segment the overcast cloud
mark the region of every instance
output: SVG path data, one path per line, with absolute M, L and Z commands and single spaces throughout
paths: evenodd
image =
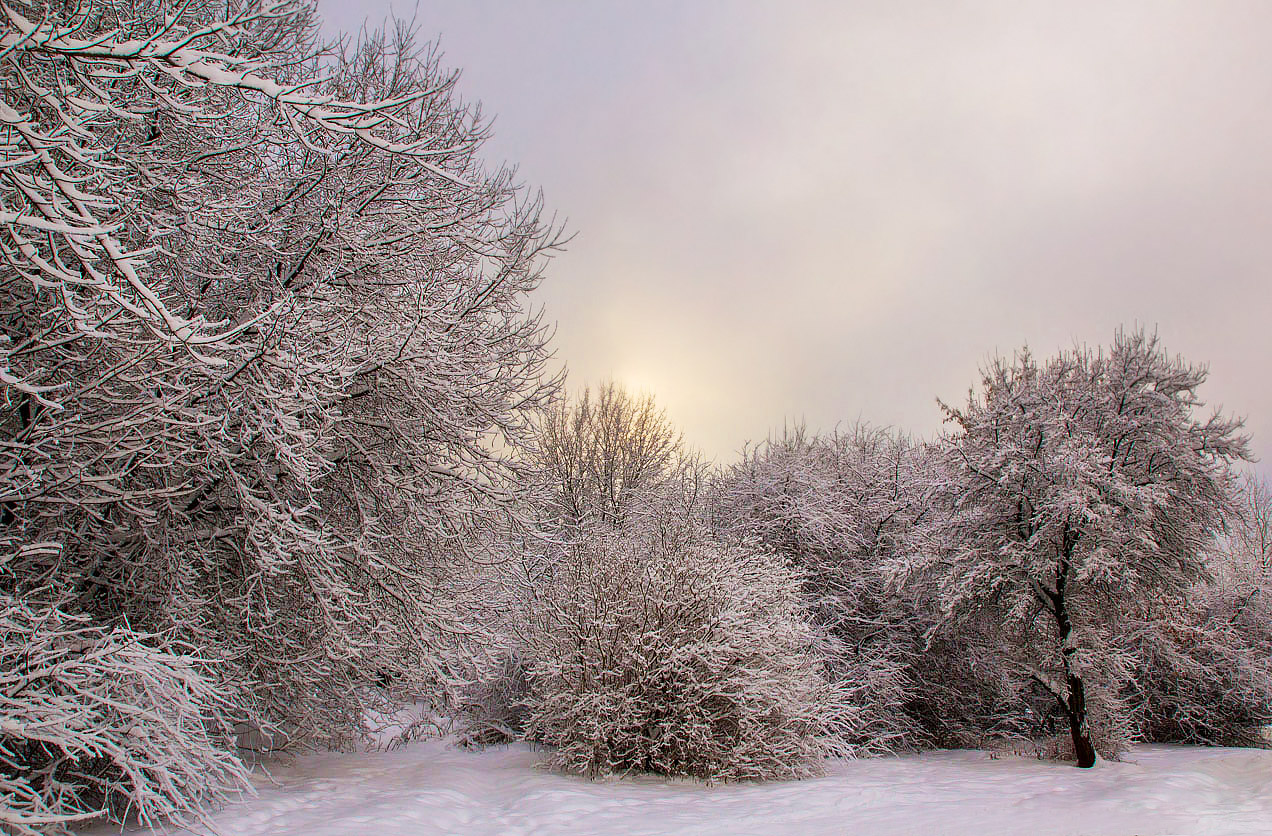
M 721 459 L 793 418 L 820 429 L 861 418 L 930 435 L 941 426 L 935 398 L 960 401 L 986 357 L 1028 344 L 1040 355 L 1080 342 L 1107 344 L 1119 323 L 1155 326 L 1168 349 L 1212 367 L 1206 398 L 1248 418 L 1260 458 L 1272 459 L 1272 397 L 1264 367 L 1272 349 L 1272 5 L 1260 3 L 1016 3 L 436 2 L 421 0 L 416 18 L 424 35 L 441 38 L 446 63 L 462 69 L 461 92 L 497 117 L 489 156 L 512 161 L 578 235 L 552 266 L 540 299 L 559 326 L 556 346 L 574 387 L 609 376 L 654 393 L 693 443 Z M 385 17 L 391 3 L 320 0 L 332 31 Z

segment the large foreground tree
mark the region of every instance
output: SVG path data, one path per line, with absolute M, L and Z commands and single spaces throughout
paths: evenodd
M 1109 350 L 1074 349 L 1041 363 L 1025 350 L 1012 361 L 997 360 L 984 371 L 981 395 L 971 394 L 965 408 L 943 407 L 957 429 L 947 443 L 950 498 L 955 514 L 943 545 L 922 561 L 940 593 L 947 622 L 994 625 L 979 632 L 997 645 L 998 672 L 1023 697 L 1040 688 L 1068 727 L 1078 766 L 1092 766 L 1101 743 L 1113 752 L 1130 734 L 1128 708 L 1121 703 L 1134 660 L 1118 636 L 1126 619 L 1140 620 L 1186 595 L 1207 572 L 1205 556 L 1234 502 L 1230 463 L 1249 456 L 1239 421 L 1216 414 L 1200 418 L 1198 391 L 1207 371 L 1166 354 L 1155 337 L 1141 331 L 1118 334 Z
M 426 691 L 444 675 L 448 650 L 478 628 L 445 589 L 481 528 L 508 512 L 517 454 L 558 383 L 545 369 L 548 333 L 528 301 L 556 234 L 540 222 L 540 201 L 517 186 L 511 170 L 485 165 L 478 154 L 487 130 L 478 112 L 454 98 L 453 79 L 403 31 L 368 36 L 352 50 L 323 50 L 311 5 L 290 0 L 12 3 L 3 10 L 0 55 L 0 593 L 57 616 L 36 617 L 34 629 L 86 616 L 94 629 L 136 631 L 172 653 L 136 657 L 200 664 L 230 719 L 265 731 L 265 743 L 343 744 L 357 736 L 379 684 Z M 6 724 L 3 769 L 29 772 L 29 795 L 45 798 L 44 821 L 89 810 L 55 801 L 80 755 L 26 739 Z

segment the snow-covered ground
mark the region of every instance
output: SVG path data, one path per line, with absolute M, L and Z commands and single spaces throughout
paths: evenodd
M 522 746 L 468 752 L 429 741 L 386 753 L 310 755 L 259 779 L 259 794 L 216 814 L 215 821 L 224 836 L 417 836 L 421 834 L 610 836 L 614 834 L 718 834 L 899 835 L 1096 834 L 1103 836 L 1170 834 L 1272 834 L 1272 751 L 1155 746 L 1138 747 L 1120 763 L 1101 762 L 1091 770 L 1015 756 L 992 758 L 984 752 L 958 751 L 835 763 L 826 778 L 788 783 L 714 786 L 641 777 L 596 783 L 535 768 L 541 756 Z

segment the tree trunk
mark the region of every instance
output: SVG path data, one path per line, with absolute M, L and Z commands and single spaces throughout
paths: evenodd
M 1067 680 L 1069 692 L 1068 704 L 1066 713 L 1068 717 L 1077 766 L 1081 768 L 1089 768 L 1095 765 L 1096 754 L 1088 730 L 1084 683 L 1076 674 L 1068 673 Z
M 1049 594 L 1060 640 L 1060 649 L 1068 691 L 1068 700 L 1060 700 L 1061 707 L 1068 718 L 1077 767 L 1088 768 L 1094 766 L 1096 754 L 1090 737 L 1087 713 L 1085 687 L 1081 678 L 1073 669 L 1072 659 L 1077 649 L 1069 643 L 1072 627 L 1065 595 L 1071 564 L 1071 557 L 1075 542 L 1066 519 L 1062 532 L 1059 563 L 1057 567 L 1055 592 Z

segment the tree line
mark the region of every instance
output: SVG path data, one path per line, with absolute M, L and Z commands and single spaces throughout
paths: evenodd
M 1076 348 L 1040 362 L 1027 349 L 989 364 L 964 407 L 944 405 L 950 430 L 930 442 L 864 424 L 820 436 L 797 427 L 746 451 L 735 464 L 705 469 L 651 402 L 608 384 L 556 409 L 541 444 L 544 513 L 553 536 L 506 582 L 524 589 L 509 611 L 499 678 L 515 673 L 516 687 L 479 687 L 466 715 L 474 740 L 522 738 L 551 744 L 558 766 L 595 775 L 639 770 L 725 779 L 817 774 L 827 756 L 1001 745 L 1090 766 L 1138 741 L 1257 745 L 1272 714 L 1272 606 L 1266 546 L 1267 486 L 1233 466 L 1250 456 L 1240 422 L 1219 414 L 1197 417 L 1206 371 L 1166 352 L 1153 334 L 1119 331 L 1106 349 Z M 673 450 L 640 467 L 628 461 L 647 449 Z M 630 445 L 613 443 L 614 428 L 640 426 Z M 651 424 L 664 441 L 649 445 Z

